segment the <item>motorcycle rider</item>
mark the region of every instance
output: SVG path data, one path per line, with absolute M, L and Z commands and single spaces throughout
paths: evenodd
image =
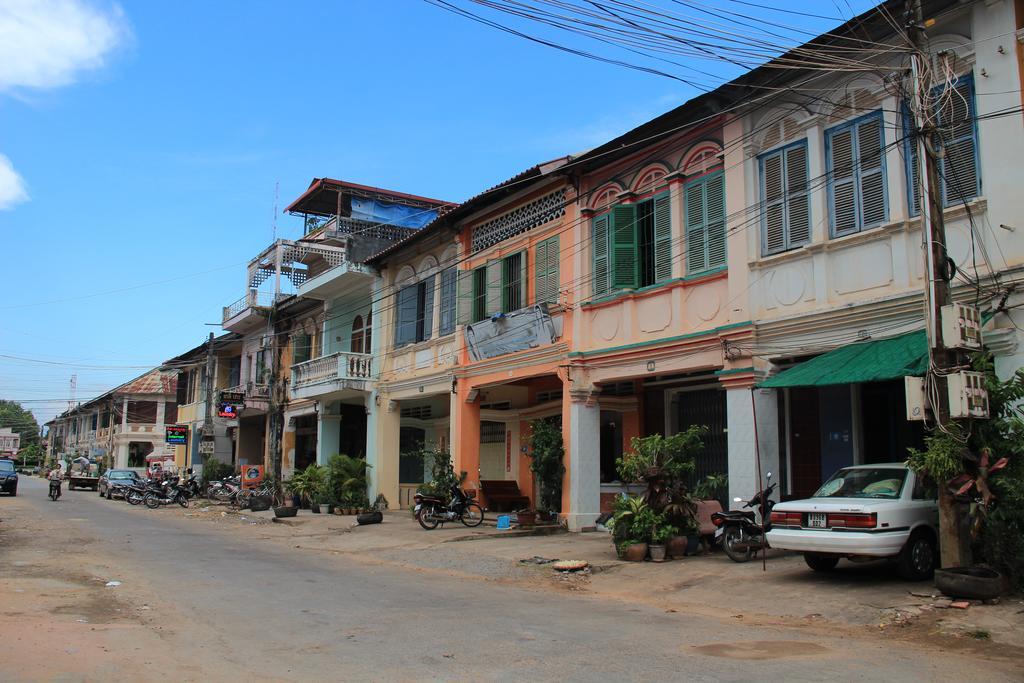
M 49 496 L 56 488 L 59 498 L 61 483 L 64 477 L 60 465 L 58 464 L 48 473 L 47 478 L 49 481 Z

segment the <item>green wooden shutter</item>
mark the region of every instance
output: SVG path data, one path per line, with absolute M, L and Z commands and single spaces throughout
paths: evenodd
M 528 304 L 528 250 L 522 250 L 519 254 L 519 280 L 518 284 L 519 290 L 519 304 L 518 308 L 525 308 Z
M 473 286 L 474 270 L 456 270 L 457 285 L 456 322 L 461 325 L 466 325 L 474 322 L 473 317 L 474 290 Z
M 638 254 L 635 206 L 630 204 L 613 206 L 612 213 L 611 242 L 611 288 L 616 289 L 633 289 L 637 288 L 639 263 Z
M 807 148 L 805 143 L 789 147 L 785 152 L 785 180 L 786 208 L 785 235 L 786 249 L 808 243 L 811 237 L 810 230 Z
M 655 282 L 662 282 L 672 278 L 672 233 L 670 192 L 666 191 L 654 196 L 654 276 Z
M 489 260 L 486 266 L 486 296 L 485 315 L 489 316 L 502 311 L 502 302 L 503 264 L 502 260 Z
M 610 255 L 609 244 L 610 214 L 603 214 L 592 221 L 593 266 L 592 283 L 592 292 L 595 297 L 603 295 L 608 291 L 610 282 Z
M 780 152 L 763 157 L 761 161 L 761 176 L 762 196 L 764 216 L 763 220 L 762 251 L 765 255 L 772 254 L 785 250 L 786 246 L 785 234 L 785 194 L 783 188 L 783 154 Z
M 557 303 L 559 296 L 559 239 L 557 235 L 538 244 L 535 251 L 536 303 Z
M 718 173 L 704 181 L 704 191 L 707 244 L 707 265 L 709 269 L 726 265 L 727 258 L 726 247 L 726 219 L 724 174 Z
M 706 211 L 704 191 L 704 183 L 699 181 L 687 184 L 684 189 L 685 219 L 685 228 L 687 244 L 687 273 L 693 273 L 702 272 L 708 268 L 707 261 L 707 238 Z

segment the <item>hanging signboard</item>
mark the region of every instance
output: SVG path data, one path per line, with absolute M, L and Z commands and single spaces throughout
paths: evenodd
M 237 419 L 240 407 L 231 403 L 221 403 L 218 409 L 217 416 L 219 417 L 231 419 Z
M 215 441 L 212 439 L 202 439 L 199 444 L 199 453 L 206 455 L 212 455 L 215 451 Z
M 188 442 L 189 427 L 186 425 L 165 425 L 165 443 L 173 445 L 186 445 Z
M 241 469 L 242 479 L 242 486 L 245 488 L 256 488 L 262 482 L 264 474 L 264 469 L 263 465 L 243 465 Z
M 244 403 L 244 393 L 242 392 L 220 391 L 220 401 L 223 403 L 229 403 L 237 405 L 240 405 Z

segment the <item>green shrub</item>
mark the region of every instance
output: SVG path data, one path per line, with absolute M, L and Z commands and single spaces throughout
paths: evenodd
M 233 470 L 232 466 L 215 459 L 207 457 L 203 465 L 202 476 L 202 483 L 205 488 L 210 482 L 221 480 L 233 474 Z
M 531 470 L 536 477 L 538 487 L 536 509 L 546 512 L 561 512 L 561 506 L 563 477 L 565 472 L 564 461 L 564 448 L 562 431 L 554 419 L 538 419 L 531 423 L 531 434 L 529 438 L 529 455 L 531 459 Z
M 369 507 L 367 488 L 367 471 L 371 466 L 363 459 L 340 454 L 330 456 L 327 467 L 327 492 L 329 500 L 333 503 L 347 507 Z

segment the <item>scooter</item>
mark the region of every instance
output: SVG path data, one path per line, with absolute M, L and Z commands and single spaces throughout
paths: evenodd
M 155 509 L 161 506 L 176 503 L 185 508 L 189 506 L 189 497 L 184 488 L 179 485 L 176 477 L 172 477 L 164 482 L 162 489 L 158 491 L 152 490 L 148 491 L 142 500 L 148 508 Z
M 777 485 L 773 483 L 765 489 L 759 492 L 743 505 L 744 509 L 712 513 L 711 521 L 717 528 L 715 532 L 716 539 L 720 538 L 723 549 L 729 558 L 736 562 L 745 562 L 750 560 L 756 552 L 770 548 L 765 534 L 771 530 L 771 511 L 775 503 L 770 497 Z M 757 524 L 755 511 L 760 511 L 761 522 Z M 773 474 L 769 471 L 766 475 L 767 482 L 771 480 Z M 736 497 L 733 502 L 743 502 L 741 498 Z M 754 508 L 749 511 L 744 508 Z
M 456 485 L 451 488 L 451 497 L 447 505 L 440 497 L 424 494 L 417 492 L 414 496 L 415 507 L 414 513 L 417 520 L 424 529 L 431 530 L 446 522 L 461 521 L 466 527 L 477 527 L 483 522 L 483 511 L 480 505 L 473 499 L 473 494 L 467 494 L 460 486 Z
M 58 500 L 61 495 L 61 480 L 57 479 L 58 480 L 50 480 L 48 496 L 54 501 Z

